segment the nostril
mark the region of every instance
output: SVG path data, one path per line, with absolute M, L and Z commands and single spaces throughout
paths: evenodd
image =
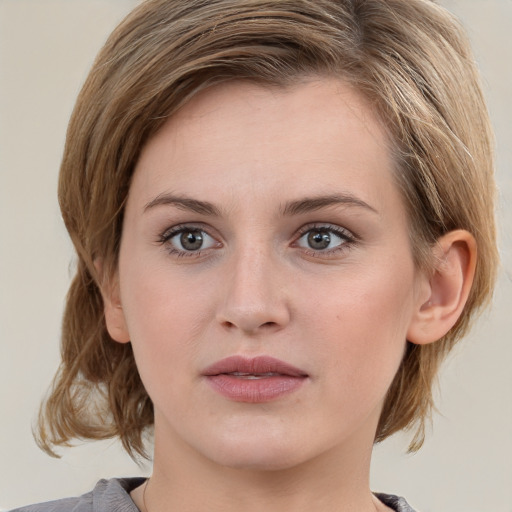
M 255 332 L 259 330 L 268 330 L 275 329 L 279 325 L 277 322 L 269 321 L 270 322 L 265 322 L 257 325 L 253 324 L 252 326 L 246 325 L 241 325 L 240 328 L 244 331 L 251 332 Z M 227 321 L 222 322 L 222 326 L 228 330 L 238 329 L 239 327 L 235 322 Z
M 240 330 L 246 333 L 255 334 L 259 331 L 266 333 L 283 328 L 290 320 L 289 313 L 287 306 L 283 301 L 280 303 L 270 303 L 263 300 L 256 301 L 253 296 L 252 302 L 239 304 L 231 295 L 229 302 L 221 305 L 216 314 L 216 320 L 223 329 L 227 331 L 231 331 Z

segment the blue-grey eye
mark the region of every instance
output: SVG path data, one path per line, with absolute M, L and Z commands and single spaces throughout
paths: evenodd
M 348 240 L 333 230 L 328 228 L 314 228 L 309 230 L 300 237 L 297 243 L 298 246 L 319 251 L 336 248 L 346 242 Z
M 215 245 L 215 240 L 205 232 L 199 229 L 183 229 L 169 238 L 169 242 L 178 250 L 190 252 L 207 249 Z

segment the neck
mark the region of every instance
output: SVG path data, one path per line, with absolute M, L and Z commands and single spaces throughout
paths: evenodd
M 202 510 L 207 502 L 209 512 L 238 512 L 241 508 L 246 512 L 267 511 L 292 512 L 329 511 L 346 512 L 356 510 L 360 512 L 372 512 L 386 509 L 369 491 L 369 476 L 371 449 L 362 454 L 355 440 L 347 444 L 350 448 L 336 447 L 306 462 L 276 469 L 254 468 L 236 468 L 220 465 L 203 457 L 188 446 L 168 442 L 169 437 L 162 438 L 155 431 L 155 454 L 153 474 L 146 490 L 145 502 L 138 507 L 145 512 L 159 512 L 179 510 L 184 512 Z M 138 505 L 141 500 L 135 499 Z

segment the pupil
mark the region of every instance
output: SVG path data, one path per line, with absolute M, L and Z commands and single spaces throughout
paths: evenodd
M 192 251 L 200 249 L 204 240 L 200 231 L 191 231 L 187 232 L 181 234 L 180 241 L 184 249 Z
M 312 231 L 308 236 L 308 242 L 311 248 L 318 249 L 326 249 L 329 245 L 331 241 L 331 238 L 328 232 Z

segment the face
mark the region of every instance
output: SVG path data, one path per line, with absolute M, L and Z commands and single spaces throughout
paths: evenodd
M 112 294 L 114 307 L 106 309 L 107 324 L 113 337 L 122 343 L 131 340 L 142 380 L 154 403 L 156 452 L 166 446 L 175 454 L 193 454 L 226 466 L 250 468 L 284 468 L 330 454 L 370 450 L 384 397 L 400 364 L 408 333 L 421 300 L 423 279 L 413 264 L 404 205 L 394 179 L 386 132 L 362 97 L 342 82 L 320 78 L 282 89 L 233 82 L 202 92 L 164 125 L 160 132 L 146 145 L 137 164 L 126 207 L 118 271 L 119 288 Z

